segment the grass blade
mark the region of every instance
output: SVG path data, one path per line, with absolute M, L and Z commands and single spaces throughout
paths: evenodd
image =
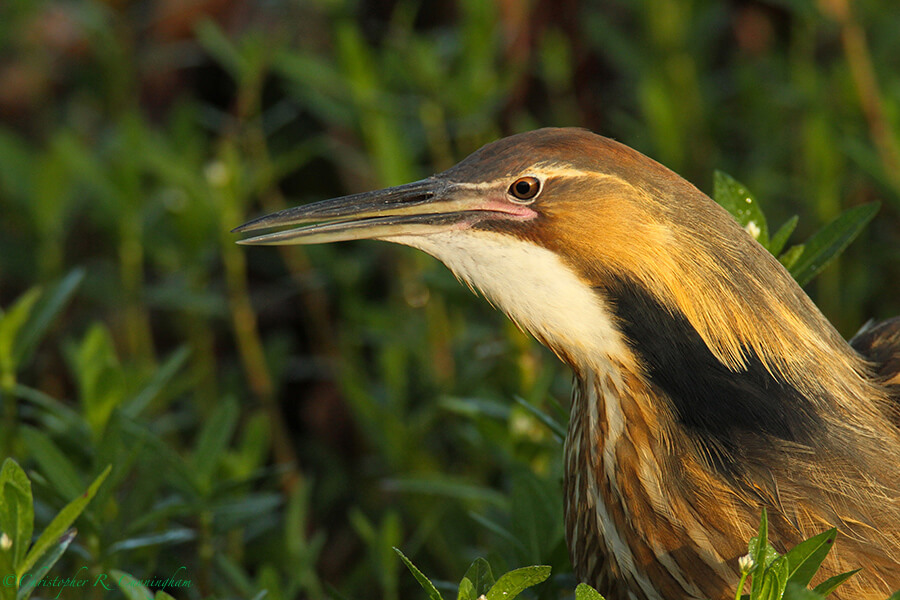
M 881 205 L 876 202 L 849 209 L 842 214 L 811 237 L 804 245 L 802 252 L 793 265 L 789 269 L 796 280 L 802 286 L 810 281 L 845 249 L 852 242 L 875 215 Z
M 50 325 L 66 305 L 86 275 L 84 269 L 75 268 L 41 298 L 34 309 L 16 342 L 14 350 L 15 362 L 20 365 L 26 363 Z
M 793 246 L 782 254 L 779 258 L 779 260 L 785 268 L 787 268 L 790 272 L 798 260 L 803 253 L 805 248 L 803 244 Z
M 25 578 L 25 583 L 20 587 L 16 596 L 16 600 L 27 600 L 31 595 L 33 591 L 49 572 L 50 570 L 64 553 L 77 534 L 77 530 L 73 528 L 65 532 L 59 539 L 56 545 L 46 554 L 42 557 L 33 570 L 32 576 Z
M 440 594 L 431 581 L 397 548 L 393 547 L 394 551 L 398 554 L 402 561 L 410 571 L 428 595 L 431 600 L 443 600 Z
M 384 487 L 388 490 L 405 493 L 425 494 L 474 502 L 483 502 L 502 507 L 506 507 L 508 503 L 506 498 L 503 494 L 484 486 L 458 482 L 450 479 L 420 478 L 409 477 L 386 480 Z
M 69 527 L 84 510 L 112 469 L 111 464 L 100 474 L 84 493 L 67 504 L 48 525 L 26 556 L 23 562 L 15 571 L 19 578 L 26 572 L 31 569 L 42 556 L 55 545 Z
M 219 405 L 205 424 L 200 433 L 192 458 L 192 463 L 194 478 L 198 485 L 206 491 L 211 487 L 213 475 L 227 449 L 238 422 L 239 409 L 233 397 L 228 397 Z
M 530 403 L 520 396 L 516 395 L 514 399 L 517 403 L 527 410 L 550 430 L 558 442 L 564 440 L 566 435 L 566 428 L 547 413 Z
M 41 472 L 63 498 L 75 497 L 81 493 L 85 486 L 84 481 L 80 478 L 78 470 L 63 450 L 58 447 L 51 438 L 39 429 L 28 426 L 23 426 L 20 433 L 26 449 L 38 465 Z
M 115 577 L 115 581 L 125 597 L 129 600 L 153 600 L 153 593 L 138 580 L 128 573 L 115 569 L 111 569 L 110 573 Z
M 862 569 L 855 569 L 855 570 L 834 576 L 829 578 L 812 589 L 823 596 L 827 596 L 835 590 L 840 585 Z
M 16 361 L 17 354 L 15 350 L 20 335 L 31 314 L 34 307 L 40 296 L 40 291 L 37 287 L 22 294 L 6 312 L 0 309 L 0 373 L 3 377 L 3 385 L 7 388 L 7 380 L 14 384 L 14 374 L 19 366 Z
M 768 249 L 770 253 L 777 257 L 781 253 L 789 238 L 795 229 L 800 217 L 796 215 L 795 215 L 784 223 L 771 238 L 769 244 Z
M 152 377 L 135 396 L 124 404 L 123 410 L 128 417 L 135 418 L 161 393 L 185 364 L 191 353 L 189 347 L 183 346 L 173 352 L 166 360 L 154 373 Z

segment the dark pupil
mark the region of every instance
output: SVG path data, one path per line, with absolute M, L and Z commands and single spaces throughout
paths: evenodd
M 528 195 L 531 189 L 532 185 L 530 182 L 523 180 L 520 181 L 515 184 L 515 189 L 518 195 L 523 196 Z

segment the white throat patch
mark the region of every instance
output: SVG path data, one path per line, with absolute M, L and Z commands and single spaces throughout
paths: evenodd
M 567 350 L 571 358 L 586 366 L 612 356 L 621 357 L 628 354 L 623 341 L 600 297 L 552 252 L 535 244 L 518 240 L 509 235 L 473 230 L 458 230 L 418 236 L 400 236 L 383 239 L 421 249 L 440 260 L 460 279 L 479 291 L 494 305 L 501 309 L 522 328 L 551 344 Z

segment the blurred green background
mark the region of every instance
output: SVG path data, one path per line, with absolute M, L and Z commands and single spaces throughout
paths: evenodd
M 566 421 L 569 376 L 551 355 L 466 290 L 436 261 L 408 249 L 368 241 L 321 247 L 241 248 L 228 230 L 253 216 L 290 205 L 410 181 L 441 170 L 497 137 L 543 126 L 583 126 L 623 142 L 664 163 L 709 194 L 715 168 L 745 182 L 777 224 L 798 213 L 801 240 L 847 208 L 880 199 L 883 208 L 856 244 L 806 289 L 846 337 L 869 319 L 900 315 L 900 11 L 893 0 L 648 1 L 320 0 L 2 0 L 0 10 L 0 307 L 0 453 L 17 459 L 33 482 L 37 532 L 109 464 L 113 471 L 78 522 L 78 535 L 51 573 L 65 578 L 84 566 L 92 575 L 120 569 L 139 579 L 164 578 L 183 565 L 193 586 L 168 592 L 178 598 L 325 597 L 398 599 L 421 593 L 390 547 L 398 546 L 435 580 L 458 580 L 474 557 L 486 556 L 498 571 L 530 564 L 552 564 L 555 576 L 533 592 L 548 599 L 570 593 L 573 583 L 562 531 L 560 433 Z M 105 597 L 104 589 L 65 589 L 64 598 Z

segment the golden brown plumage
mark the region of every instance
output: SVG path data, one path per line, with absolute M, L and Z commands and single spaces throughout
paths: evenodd
M 417 247 L 435 256 L 569 364 L 577 375 L 566 446 L 565 498 L 567 539 L 578 579 L 594 584 L 610 599 L 730 598 L 739 578 L 737 564 L 765 506 L 770 514 L 770 538 L 780 551 L 835 525 L 842 537 L 824 567 L 826 576 L 861 566 L 866 569 L 835 593 L 836 598 L 884 598 L 900 584 L 900 320 L 865 329 L 850 345 L 840 337 L 778 261 L 737 225 L 727 212 L 674 173 L 628 147 L 582 130 L 544 129 L 490 143 L 448 171 L 413 184 L 292 209 L 248 223 L 239 230 L 314 222 L 318 225 L 261 236 L 248 243 L 313 243 L 374 237 Z

